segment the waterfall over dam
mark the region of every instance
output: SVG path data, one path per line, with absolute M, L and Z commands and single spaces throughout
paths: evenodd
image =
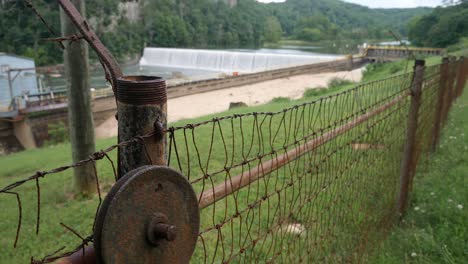
M 217 50 L 185 49 L 169 48 L 145 48 L 144 53 L 140 61 L 140 66 L 160 66 L 178 68 L 196 69 L 223 72 L 235 72 L 250 73 L 302 65 L 331 61 L 343 58 L 345 56 L 321 55 L 305 55 L 283 54 L 262 53 L 248 52 L 240 52 Z

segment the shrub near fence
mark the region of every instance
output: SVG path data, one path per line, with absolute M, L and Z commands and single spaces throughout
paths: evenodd
M 462 58 L 426 68 L 423 61 L 417 61 L 414 72 L 404 74 L 357 86 L 351 89 L 275 112 L 259 112 L 220 117 L 205 122 L 164 129 L 167 142 L 167 164 L 185 176 L 197 195 L 200 215 L 200 227 L 196 246 L 191 261 L 195 263 L 265 263 L 358 262 L 375 248 L 376 243 L 383 240 L 395 221 L 404 213 L 416 170 L 435 147 L 452 102 L 461 94 L 466 83 L 467 61 Z M 118 144 L 99 152 L 80 163 L 34 174 L 30 177 L 1 189 L 0 193 L 14 195 L 20 204 L 22 192 L 16 188 L 24 184 L 35 184 L 39 202 L 42 178 L 66 171 L 75 166 L 104 159 L 117 179 L 117 164 L 114 160 L 114 149 L 143 144 L 162 131 L 156 131 Z M 57 252 L 35 261 L 40 264 L 73 254 L 82 256 L 85 247 L 91 248 L 96 237 L 79 235 L 84 243 L 67 253 Z M 102 166 L 95 165 L 100 208 L 101 200 L 99 180 L 102 176 Z M 154 153 L 146 153 L 147 160 L 142 163 L 150 164 Z M 20 214 L 18 229 L 20 234 L 22 219 Z M 62 225 L 73 234 L 73 227 Z M 38 209 L 37 228 L 40 222 L 40 213 Z

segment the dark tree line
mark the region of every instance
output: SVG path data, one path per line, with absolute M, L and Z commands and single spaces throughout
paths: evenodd
M 455 2 L 451 1 L 450 5 L 446 7 L 438 7 L 430 14 L 420 17 L 414 18 L 409 25 L 409 37 L 413 44 L 420 46 L 437 47 L 445 47 L 458 43 L 462 37 L 468 37 L 468 2 L 467 0 Z

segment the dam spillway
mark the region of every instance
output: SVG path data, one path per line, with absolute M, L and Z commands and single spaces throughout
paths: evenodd
M 343 56 L 323 55 L 320 54 L 314 55 L 275 54 L 271 53 L 245 52 L 214 50 L 190 49 L 164 48 L 145 48 L 142 57 L 139 62 L 140 66 L 157 66 L 177 68 L 193 69 L 224 72 L 233 72 L 250 73 L 303 65 L 331 61 L 343 58 Z

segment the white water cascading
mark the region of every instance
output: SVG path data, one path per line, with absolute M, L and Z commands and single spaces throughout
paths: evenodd
M 205 70 L 225 72 L 236 72 L 247 73 L 263 71 L 294 66 L 303 65 L 336 60 L 342 57 L 338 56 L 316 55 L 271 54 L 267 53 L 241 52 L 211 50 L 189 49 L 163 48 L 145 48 L 144 53 L 140 61 L 140 66 L 157 66 Z

